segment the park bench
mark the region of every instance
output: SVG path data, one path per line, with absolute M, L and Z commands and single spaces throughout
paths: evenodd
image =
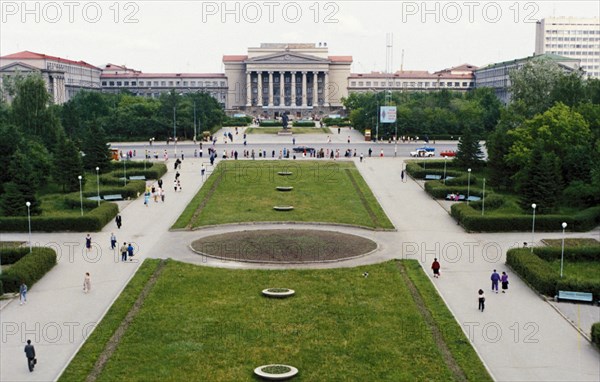
M 480 201 L 481 199 L 481 197 L 475 196 L 470 196 L 466 199 L 471 202 L 476 201 Z
M 93 196 L 91 197 L 87 197 L 86 199 L 94 201 L 102 200 L 102 198 L 97 196 Z
M 146 180 L 146 177 L 143 175 L 139 176 L 130 176 L 129 179 L 132 180 Z
M 113 194 L 109 195 L 103 195 L 103 199 L 108 201 L 113 200 L 122 200 L 123 198 L 121 194 Z
M 593 294 L 591 293 L 583 292 L 563 291 L 559 291 L 557 297 L 558 301 L 563 300 L 579 301 L 588 302 L 593 302 Z
M 425 177 L 425 180 L 439 180 L 443 177 L 440 175 L 427 174 Z

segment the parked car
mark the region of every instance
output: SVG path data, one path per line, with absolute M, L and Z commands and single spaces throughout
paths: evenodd
M 445 151 L 440 152 L 440 156 L 443 157 L 455 157 L 456 155 L 456 151 L 447 150 Z
M 292 150 L 297 153 L 302 153 L 306 152 L 308 154 L 316 152 L 316 149 L 311 147 L 303 146 L 296 146 L 298 147 L 294 147 Z
M 414 151 L 411 151 L 410 154 L 411 157 L 431 157 L 435 156 L 435 148 L 425 146 L 423 147 L 418 148 Z

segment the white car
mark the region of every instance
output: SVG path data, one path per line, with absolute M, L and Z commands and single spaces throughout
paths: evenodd
M 426 150 L 427 149 L 420 148 L 415 151 L 411 151 L 410 154 L 411 157 L 431 157 L 435 156 L 435 152 Z

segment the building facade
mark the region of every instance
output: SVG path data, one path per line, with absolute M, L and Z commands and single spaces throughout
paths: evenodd
M 505 105 L 509 103 L 511 99 L 510 86 L 510 72 L 522 68 L 525 64 L 531 60 L 547 59 L 556 62 L 564 71 L 570 71 L 579 70 L 581 62 L 577 59 L 564 57 L 551 54 L 542 54 L 514 60 L 491 64 L 474 71 L 475 83 L 475 88 L 488 87 L 493 88 L 497 96 Z
M 103 70 L 83 61 L 77 61 L 26 51 L 24 51 L 0 57 L 0 81 L 3 81 L 2 77 L 20 75 L 25 76 L 33 73 L 40 74 L 45 81 L 48 91 L 51 95 L 54 103 L 59 104 L 65 103 L 81 90 L 100 90 L 100 76 Z M 7 93 L 2 95 L 10 101 L 10 97 Z
M 262 43 L 260 47 L 248 48 L 248 55 L 223 55 L 223 62 L 229 85 L 227 104 L 230 110 L 241 111 L 251 115 L 260 115 L 266 118 L 275 118 L 286 112 L 298 118 L 305 117 L 312 117 L 333 112 L 342 108 L 341 99 L 348 94 L 347 83 L 352 62 L 352 56 L 329 56 L 326 44 L 292 44 Z
M 580 60 L 582 68 L 589 78 L 600 78 L 600 18 L 551 17 L 543 19 L 537 22 L 536 27 L 535 54 L 539 55 L 547 53 Z
M 219 102 L 222 107 L 226 108 L 228 85 L 227 79 L 223 73 L 144 73 L 138 70 L 131 69 L 126 67 L 112 64 L 107 64 L 103 69 L 100 78 L 101 88 L 103 92 L 116 93 L 126 90 L 137 96 L 157 98 L 163 93 L 174 91 L 179 94 L 192 93 L 196 92 L 209 94 Z

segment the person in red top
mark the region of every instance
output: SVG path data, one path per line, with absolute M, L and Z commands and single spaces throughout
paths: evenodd
M 434 262 L 432 264 L 431 269 L 433 270 L 434 276 L 435 278 L 439 278 L 440 274 L 440 264 L 437 259 L 438 258 L 434 258 Z

